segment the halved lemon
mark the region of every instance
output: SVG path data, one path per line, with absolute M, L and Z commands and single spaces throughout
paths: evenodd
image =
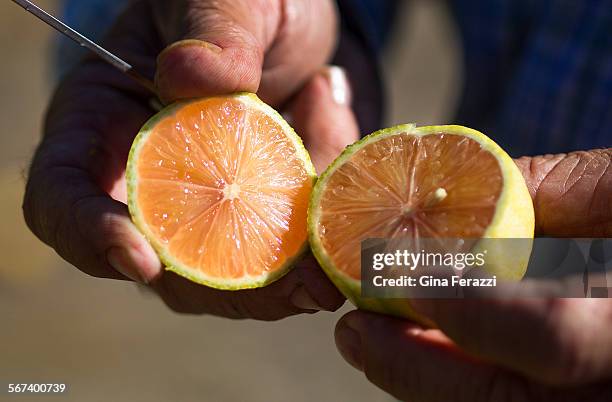
M 307 248 L 306 218 L 308 201 L 317 175 L 301 140 L 279 114 L 252 94 L 240 94 L 181 102 L 167 107 L 147 122 L 134 141 L 127 164 L 128 202 L 133 221 L 151 243 L 168 269 L 195 282 L 219 289 L 241 289 L 265 286 L 287 272 L 293 263 Z
M 313 253 L 327 274 L 345 295 L 361 308 L 415 318 L 406 301 L 361 298 L 361 241 L 372 238 L 467 238 L 474 239 L 497 238 L 534 238 L 534 212 L 531 198 L 522 175 L 513 161 L 497 144 L 480 132 L 460 126 L 434 126 L 417 128 L 413 125 L 402 125 L 376 132 L 347 148 L 320 177 L 313 191 L 308 213 L 310 242 Z M 529 242 L 528 252 L 514 252 L 503 247 L 491 247 L 496 255 L 489 255 L 489 270 L 501 279 L 516 280 L 524 275 L 532 246 Z

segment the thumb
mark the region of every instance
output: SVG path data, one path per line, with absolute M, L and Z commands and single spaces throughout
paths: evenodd
M 298 94 L 290 109 L 291 118 L 293 125 L 302 138 L 316 168 L 319 173 L 323 171 L 342 151 L 346 146 L 351 144 L 359 138 L 359 129 L 354 115 L 350 107 L 351 91 L 349 82 L 343 69 L 336 66 L 329 66 L 324 68 L 310 80 Z
M 212 2 L 208 5 L 197 2 L 182 1 L 171 2 L 165 1 L 153 1 L 153 11 L 156 21 L 161 21 L 159 30 L 167 43 L 177 40 L 160 53 L 158 57 L 155 81 L 161 99 L 166 102 L 188 98 L 240 91 L 256 92 L 260 83 L 264 52 L 272 43 L 281 19 L 279 2 L 273 2 L 258 0 L 254 2 L 239 1 Z

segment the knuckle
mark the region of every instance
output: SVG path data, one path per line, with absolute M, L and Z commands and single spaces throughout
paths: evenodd
M 79 228 L 81 234 L 86 238 L 100 239 L 106 244 L 111 244 L 119 237 L 125 238 L 128 236 L 120 236 L 127 230 L 126 225 L 128 218 L 114 210 L 109 208 L 105 205 L 108 201 L 108 197 L 100 194 L 92 194 L 80 198 L 76 200 L 70 209 L 76 221 L 80 223 Z M 93 229 L 95 232 L 95 236 L 88 235 Z M 93 246 L 101 246 L 99 243 Z

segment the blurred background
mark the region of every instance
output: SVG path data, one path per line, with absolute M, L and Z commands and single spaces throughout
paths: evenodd
M 173 314 L 156 299 L 129 283 L 90 278 L 63 261 L 29 232 L 22 218 L 21 207 L 25 172 L 41 131 L 41 123 L 47 102 L 55 84 L 53 57 L 57 35 L 9 0 L 0 3 L 0 44 L 3 54 L 0 66 L 0 206 L 5 220 L 0 226 L 0 387 L 10 382 L 65 382 L 70 390 L 64 396 L 44 397 L 28 396 L 10 397 L 0 389 L 0 400 L 107 401 L 313 401 L 387 401 L 391 399 L 343 361 L 334 346 L 333 329 L 338 318 L 351 308 L 348 304 L 338 312 L 295 317 L 274 323 L 229 320 L 212 317 L 192 317 Z M 442 124 L 450 120 L 459 91 L 460 58 L 455 29 L 443 1 L 413 0 L 402 8 L 383 58 L 388 92 L 386 125 L 409 122 Z M 40 6 L 57 15 L 61 13 L 59 0 L 37 0 Z

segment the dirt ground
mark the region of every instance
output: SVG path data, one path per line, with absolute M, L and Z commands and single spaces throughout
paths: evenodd
M 20 207 L 24 184 L 23 174 L 40 134 L 41 120 L 54 83 L 49 64 L 53 32 L 11 2 L 3 1 L 0 5 L 0 46 L 4 56 L 0 64 L 0 203 L 4 220 L 0 228 L 0 380 L 0 400 L 105 401 L 302 401 L 388 401 L 392 399 L 366 381 L 365 377 L 348 366 L 336 351 L 333 340 L 333 327 L 338 318 L 351 308 L 347 305 L 339 312 L 296 317 L 273 323 L 239 322 L 211 317 L 189 317 L 172 314 L 156 299 L 132 284 L 89 278 L 63 261 L 31 235 L 23 222 Z M 387 122 L 445 123 L 449 121 L 458 90 L 458 58 L 455 35 L 442 2 L 419 0 L 403 11 L 385 58 L 390 100 Z M 70 388 L 66 395 L 54 397 L 9 397 L 5 392 L 8 382 L 66 382 Z M 41 7 L 57 12 L 57 1 L 39 0 Z

